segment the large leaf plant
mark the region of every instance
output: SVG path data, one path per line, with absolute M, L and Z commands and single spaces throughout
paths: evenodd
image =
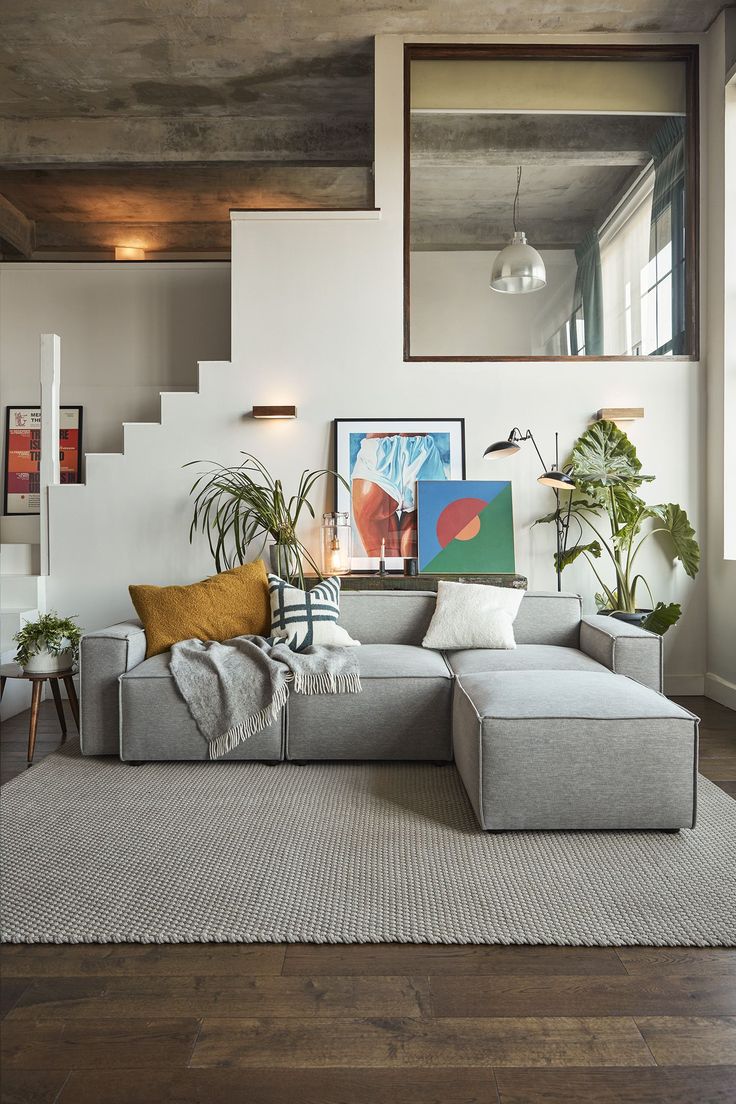
M 212 466 L 198 477 L 190 491 L 195 501 L 190 529 L 190 544 L 198 530 L 205 533 L 218 572 L 237 566 L 249 558 L 249 544 L 260 541 L 262 550 L 270 536 L 275 544 L 277 557 L 276 570 L 281 576 L 298 578 L 301 586 L 305 584 L 304 563 L 320 578 L 321 573 L 317 563 L 297 535 L 297 527 L 304 510 L 316 517 L 308 496 L 322 477 L 336 474 L 328 470 L 303 471 L 295 494 L 287 498 L 281 480 L 273 477 L 263 463 L 251 454 L 243 452 L 244 460 L 237 466 L 230 467 L 210 461 Z M 342 477 L 338 476 L 348 489 L 348 485 Z
M 655 601 L 649 583 L 637 569 L 640 551 L 655 534 L 663 534 L 674 560 L 679 561 L 688 576 L 694 578 L 699 568 L 700 550 L 686 512 L 676 503 L 650 505 L 641 498 L 639 492 L 644 483 L 652 482 L 655 477 L 643 474 L 634 446 L 625 433 L 612 421 L 600 420 L 591 425 L 574 443 L 566 469 L 576 482 L 568 507 L 562 502 L 563 516 L 568 518 L 565 546 L 559 558 L 561 570 L 583 556 L 603 589 L 596 597 L 600 609 L 608 611 L 637 612 L 637 595 L 645 590 L 652 607 L 642 623 L 644 628 L 661 635 L 680 618 L 681 606 L 675 602 Z M 535 524 L 555 522 L 555 512 L 539 519 Z M 578 529 L 574 544 L 568 542 L 574 525 Z

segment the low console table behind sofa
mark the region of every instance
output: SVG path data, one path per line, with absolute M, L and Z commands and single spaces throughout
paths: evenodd
M 358 651 L 363 692 L 358 695 L 305 696 L 292 694 L 276 723 L 241 745 L 227 758 L 262 760 L 396 760 L 455 761 L 480 824 L 487 829 L 677 829 L 694 825 L 698 719 L 662 695 L 662 640 L 657 636 L 605 616 L 583 617 L 579 595 L 528 591 L 514 623 L 517 648 L 505 651 L 478 649 L 441 653 L 420 647 L 435 607 L 435 593 L 387 590 L 344 592 L 341 601 L 341 624 L 362 643 Z M 81 648 L 81 742 L 85 755 L 119 755 L 124 761 L 207 759 L 207 747 L 169 673 L 168 653 L 145 660 L 145 634 L 139 622 L 128 622 L 84 636 Z

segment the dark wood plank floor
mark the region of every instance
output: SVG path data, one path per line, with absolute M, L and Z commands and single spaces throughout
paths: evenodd
M 736 1100 L 736 950 L 687 948 L 575 948 L 499 946 L 281 945 L 47 945 L 2 947 L 2 1104 L 385 1104 L 734 1104 Z M 700 697 L 680 701 L 703 718 L 700 770 L 736 796 L 736 713 Z M 2 739 L 2 780 L 25 769 L 26 713 L 5 724 Z M 35 759 L 54 751 L 59 738 L 53 703 L 43 704 Z

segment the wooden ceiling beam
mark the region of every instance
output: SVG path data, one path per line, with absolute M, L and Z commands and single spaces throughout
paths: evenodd
M 35 243 L 35 224 L 22 212 L 0 193 L 0 246 L 10 246 L 13 251 L 29 259 L 34 251 Z

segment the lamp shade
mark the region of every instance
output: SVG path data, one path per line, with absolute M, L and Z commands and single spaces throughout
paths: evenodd
M 515 231 L 512 242 L 497 254 L 492 269 L 490 284 L 491 289 L 499 292 L 513 294 L 526 293 L 538 290 L 546 286 L 546 270 L 544 262 L 539 252 L 527 243 L 526 236 L 522 231 Z
M 499 458 L 513 455 L 520 451 L 520 445 L 510 437 L 509 439 L 498 441 L 488 446 L 484 452 L 484 457 Z
M 560 490 L 571 491 L 575 490 L 575 482 L 573 478 L 565 473 L 553 469 L 538 477 L 538 483 Z

